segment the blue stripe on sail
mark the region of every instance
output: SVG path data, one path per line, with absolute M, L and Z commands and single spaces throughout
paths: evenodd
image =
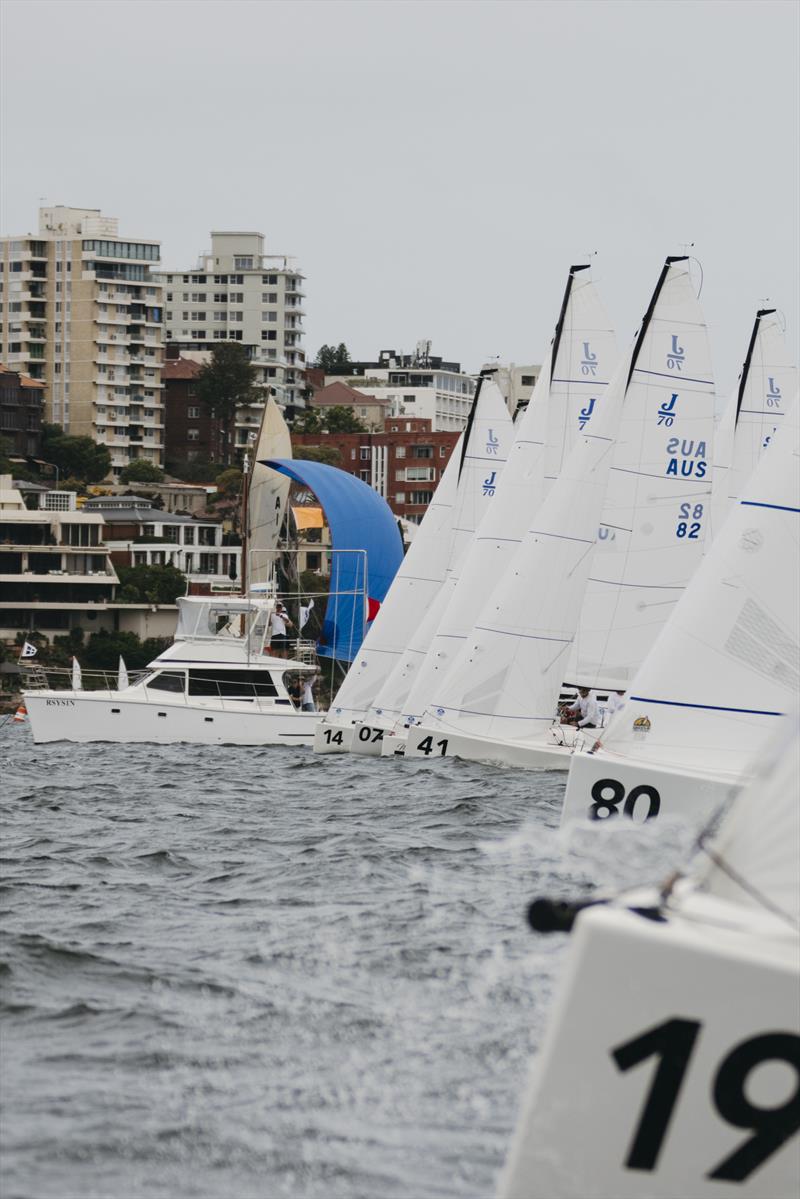
M 489 628 L 484 626 L 474 626 L 478 631 L 485 631 L 502 635 L 518 637 L 525 639 L 541 640 L 566 644 L 570 644 L 574 638 L 560 638 L 548 637 L 541 635 L 530 635 L 521 633 Z
M 714 386 L 713 381 L 699 379 L 661 372 L 645 370 L 644 368 L 635 367 L 634 371 L 640 373 L 671 379 L 675 382 L 693 382 L 709 386 Z
M 669 706 L 743 714 L 776 717 L 784 715 L 784 713 L 775 711 L 757 710 L 676 701 L 656 699 L 630 695 L 629 701 L 648 703 Z
M 595 387 L 606 386 L 609 384 L 589 377 L 580 380 L 559 378 L 552 378 L 550 383 L 578 384 Z
M 754 501 L 740 501 L 741 506 L 750 506 L 796 513 L 800 513 L 800 508 Z

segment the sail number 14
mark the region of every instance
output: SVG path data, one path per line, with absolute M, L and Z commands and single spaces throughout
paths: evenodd
M 800 1129 L 800 1036 L 785 1032 L 770 1032 L 741 1041 L 719 1063 L 711 1088 L 711 1097 L 718 1114 L 729 1125 L 751 1131 L 752 1135 L 708 1171 L 706 1178 L 742 1183 Z M 611 1055 L 618 1069 L 623 1073 L 654 1057 L 658 1062 L 624 1164 L 630 1170 L 655 1171 L 702 1026 L 701 1021 L 672 1018 L 613 1048 Z M 753 1104 L 745 1091 L 752 1071 L 768 1061 L 788 1065 L 795 1073 L 794 1093 L 781 1105 L 764 1107 Z

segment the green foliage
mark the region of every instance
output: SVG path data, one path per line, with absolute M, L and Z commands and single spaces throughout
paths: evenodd
M 15 478 L 30 482 L 38 482 L 40 477 L 23 463 L 9 461 L 11 456 L 22 457 L 16 453 L 12 440 L 6 437 L 0 437 L 0 474 L 8 474 Z
M 217 475 L 215 481 L 216 487 L 219 494 L 228 499 L 240 496 L 242 491 L 243 474 L 241 470 L 237 468 L 228 468 Z
M 341 459 L 339 451 L 336 447 L 320 445 L 321 446 L 296 446 L 293 450 L 293 458 L 298 459 L 319 462 L 329 465 L 336 466 L 340 463 Z
M 154 463 L 142 458 L 131 461 L 121 472 L 120 481 L 124 483 L 131 482 L 147 482 L 158 483 L 164 480 L 164 471 Z
M 316 433 L 322 431 L 323 425 L 319 409 L 308 407 L 298 414 L 295 418 L 292 425 L 292 430 L 301 433 Z
M 167 473 L 179 481 L 189 483 L 211 483 L 221 468 L 221 464 L 211 462 L 207 460 L 199 461 L 169 460 L 166 464 Z
M 140 670 L 165 650 L 170 643 L 170 639 L 151 638 L 141 641 L 137 635 L 131 632 L 113 632 L 102 630 L 91 635 L 80 657 L 81 665 L 87 669 L 113 671 L 117 671 L 120 655 L 124 660 L 129 670 Z
M 186 594 L 186 580 L 181 571 L 171 565 L 159 566 L 138 565 L 134 566 L 120 566 L 116 568 L 121 587 L 116 596 L 116 602 L 174 604 L 177 597 Z
M 210 361 L 203 366 L 195 382 L 195 392 L 210 414 L 220 420 L 226 433 L 225 446 L 229 447 L 229 429 L 239 406 L 253 404 L 264 398 L 262 390 L 255 385 L 255 372 L 244 346 L 235 342 L 223 342 L 214 347 Z M 230 447 L 226 449 L 226 454 L 230 456 Z
M 326 430 L 331 433 L 368 432 L 366 425 L 358 418 L 350 407 L 335 405 L 325 410 L 323 419 Z
M 42 458 L 58 467 L 62 477 L 70 476 L 87 483 L 99 482 L 107 476 L 111 469 L 111 456 L 107 447 L 97 444 L 89 437 L 66 436 L 60 426 L 46 423 L 42 425 Z
M 327 372 L 332 368 L 338 366 L 347 365 L 352 361 L 348 349 L 344 343 L 340 343 L 337 347 L 331 345 L 325 344 L 319 350 L 314 365 L 323 369 Z

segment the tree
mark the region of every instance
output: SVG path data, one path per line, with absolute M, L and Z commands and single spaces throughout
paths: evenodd
M 169 474 L 179 481 L 190 483 L 208 483 L 212 481 L 220 470 L 221 464 L 205 460 L 198 460 L 189 462 L 184 460 L 168 460 L 166 464 L 166 469 Z
M 141 641 L 137 635 L 131 632 L 111 632 L 104 629 L 90 636 L 86 645 L 80 656 L 81 664 L 88 669 L 111 671 L 116 672 L 120 656 L 124 658 L 127 667 L 131 670 L 142 669 L 166 649 L 170 643 L 168 639 L 152 638 Z
M 135 566 L 120 566 L 116 568 L 121 587 L 116 597 L 116 602 L 174 604 L 177 597 L 186 595 L 186 579 L 182 572 L 172 565 L 156 566 L 139 565 Z
M 293 421 L 292 430 L 301 433 L 316 433 L 322 431 L 323 423 L 318 409 L 312 407 L 308 407 Z
M 337 448 L 332 446 L 321 445 L 319 446 L 296 446 L 293 450 L 293 458 L 298 459 L 319 462 L 329 465 L 336 466 L 340 463 L 340 454 Z
M 237 468 L 229 468 L 216 475 L 215 483 L 218 493 L 225 498 L 229 499 L 234 498 L 238 498 L 241 496 L 243 479 L 243 472 Z
M 339 405 L 333 405 L 325 411 L 323 419 L 326 430 L 330 433 L 368 432 L 366 426 L 355 414 L 352 408 Z
M 144 458 L 136 458 L 121 470 L 120 481 L 124 483 L 131 482 L 148 482 L 157 483 L 163 481 L 164 473 L 162 469 L 155 464 Z
M 263 392 L 255 385 L 255 372 L 245 348 L 237 342 L 223 342 L 214 347 L 210 361 L 203 366 L 195 381 L 196 394 L 212 416 L 219 420 L 223 428 L 225 465 L 229 465 L 231 458 L 231 429 L 238 407 L 259 402 L 263 397 Z
M 323 369 L 328 372 L 335 367 L 348 365 L 351 361 L 351 357 L 345 343 L 342 342 L 336 347 L 326 344 L 323 345 L 318 352 L 314 365 Z
M 90 437 L 66 435 L 59 425 L 45 423 L 42 427 L 42 456 L 50 463 L 58 467 L 62 477 L 71 476 L 89 483 L 99 482 L 107 476 L 111 469 L 111 457 L 107 447 L 95 443 Z

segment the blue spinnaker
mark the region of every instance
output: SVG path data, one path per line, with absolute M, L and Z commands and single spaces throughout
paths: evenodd
M 396 520 L 385 500 L 369 486 L 354 476 L 335 467 L 307 460 L 281 459 L 263 459 L 264 464 L 309 488 L 316 496 L 325 514 L 331 533 L 332 550 L 331 589 L 318 650 L 320 656 L 352 661 L 389 588 L 403 557 L 403 546 Z

